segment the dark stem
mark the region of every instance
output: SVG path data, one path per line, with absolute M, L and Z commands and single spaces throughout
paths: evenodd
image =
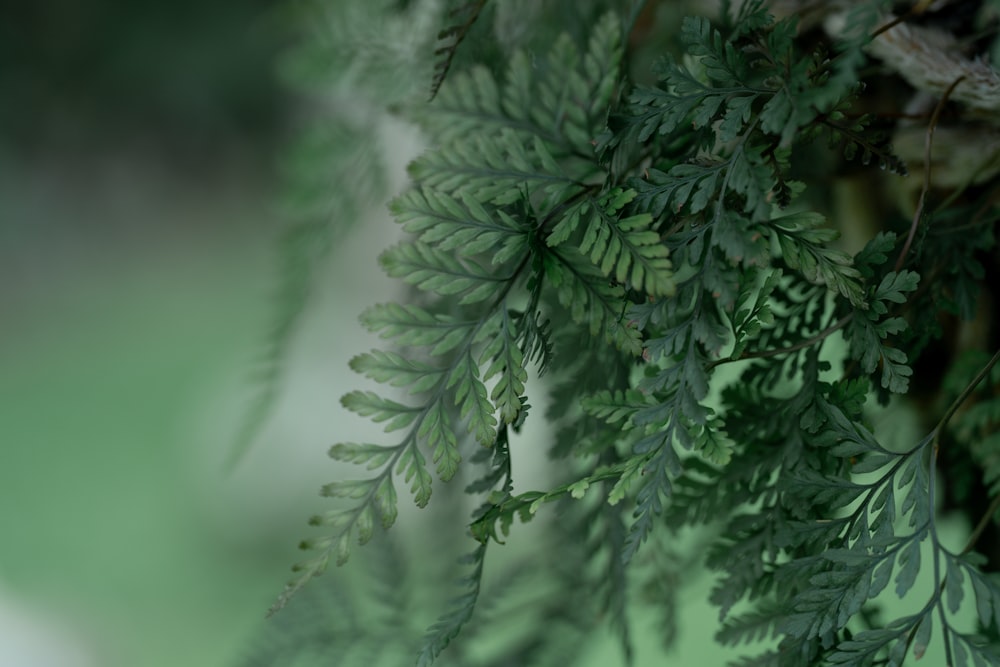
M 914 238 L 922 215 L 926 197 L 931 185 L 931 159 L 933 135 L 944 106 L 953 90 L 965 78 L 962 74 L 949 87 L 939 101 L 930 120 L 925 139 L 924 170 L 924 177 L 920 195 L 907 238 L 898 258 L 894 269 L 897 273 L 901 270 Z
M 722 359 L 714 361 L 707 366 L 708 371 L 720 365 L 744 360 L 768 358 L 798 351 L 809 347 L 841 329 L 849 323 L 853 317 L 853 313 L 845 316 L 827 328 L 809 338 L 787 347 L 752 353 L 745 353 L 736 358 Z
M 993 498 L 993 500 L 988 508 L 981 518 L 969 537 L 965 545 L 959 555 L 969 554 L 972 550 L 998 510 L 1000 510 L 1000 495 Z
M 944 415 L 934 428 L 934 446 L 937 447 L 941 432 L 960 407 L 969 397 L 980 383 L 989 373 L 993 367 L 1000 359 L 1000 350 L 998 350 L 977 375 L 965 388 L 959 396 L 951 404 L 946 411 Z

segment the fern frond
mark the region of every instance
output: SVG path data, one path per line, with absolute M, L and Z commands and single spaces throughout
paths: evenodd
M 442 366 L 412 361 L 396 353 L 375 351 L 356 357 L 351 364 L 354 369 L 378 381 L 408 387 L 411 394 L 426 394 L 427 401 L 418 408 L 387 401 L 363 401 L 362 409 L 383 420 L 390 419 L 407 424 L 407 429 L 397 445 L 380 448 L 373 445 L 335 445 L 330 452 L 333 457 L 368 464 L 369 468 L 382 468 L 373 479 L 330 483 L 323 488 L 323 495 L 355 500 L 353 508 L 333 510 L 314 518 L 312 523 L 334 529 L 328 537 L 305 542 L 303 547 L 321 552 L 319 556 L 302 564 L 301 575 L 290 584 L 272 609 L 277 610 L 311 577 L 322 572 L 331 556 L 340 565 L 348 559 L 353 534 L 363 544 L 371 538 L 376 515 L 384 529 L 391 526 L 397 514 L 393 476 L 398 475 L 408 484 L 418 506 L 425 506 L 431 496 L 431 479 L 422 449 L 430 450 L 440 478 L 446 481 L 455 475 L 461 458 L 458 451 L 458 429 L 449 413 L 452 406 L 459 407 L 459 417 L 482 443 L 491 444 L 496 436 L 495 406 L 488 398 L 486 388 L 480 378 L 479 363 L 471 350 L 489 318 L 465 322 L 445 316 L 436 316 L 421 309 L 390 304 L 368 310 L 364 319 L 369 326 L 405 345 L 429 347 L 432 357 L 452 353 L 450 362 Z M 359 405 L 357 394 L 349 394 L 348 404 Z
M 881 383 L 884 388 L 896 393 L 906 393 L 912 371 L 907 364 L 906 354 L 899 349 L 887 346 L 883 341 L 890 335 L 899 333 L 906 328 L 906 321 L 900 317 L 881 318 L 888 312 L 889 303 L 905 303 L 907 292 L 912 292 L 917 288 L 919 276 L 910 270 L 898 273 L 892 272 L 886 275 L 877 287 L 873 288 L 869 308 L 856 314 L 848 326 L 847 335 L 850 342 L 852 356 L 860 362 L 865 373 L 873 373 L 881 362 L 882 368 Z
M 402 280 L 423 290 L 430 291 L 442 296 L 461 295 L 459 305 L 475 303 L 494 297 L 509 279 L 480 267 L 473 261 L 462 261 L 447 253 L 421 242 L 400 244 L 384 252 L 378 260 L 388 275 Z
M 390 207 L 396 218 L 406 231 L 418 235 L 421 241 L 442 251 L 447 251 L 463 256 L 485 255 L 490 250 L 493 264 L 498 264 L 524 256 L 528 249 L 530 229 L 502 209 L 489 210 L 469 195 L 460 192 L 458 199 L 434 189 L 411 189 L 392 202 Z
M 471 568 L 471 573 L 458 582 L 467 590 L 451 601 L 452 609 L 440 618 L 428 631 L 424 638 L 422 647 L 417 658 L 416 667 L 430 667 L 439 655 L 459 633 L 463 627 L 471 618 L 480 594 L 484 563 L 488 544 L 484 543 L 478 545 L 474 551 L 460 559 L 460 564 Z
M 984 634 L 995 636 L 1000 617 L 1000 588 L 974 554 L 957 553 L 941 542 L 937 521 L 943 480 L 958 488 L 980 468 L 993 496 L 1000 484 L 995 400 L 984 391 L 970 408 L 953 406 L 926 437 L 906 447 L 889 446 L 871 422 L 870 394 L 906 393 L 912 360 L 943 327 L 918 309 L 974 314 L 987 273 L 971 254 L 986 257 L 995 246 L 989 183 L 949 193 L 943 181 L 925 185 L 940 200 L 933 230 L 919 216 L 903 249 L 891 233 L 878 234 L 856 257 L 841 251 L 820 207 L 830 202 L 813 188 L 843 162 L 818 156 L 815 137 L 833 132 L 860 154 L 899 168 L 877 127 L 853 115 L 866 35 L 828 32 L 799 33 L 795 19 L 773 20 L 763 0 L 722 4 L 723 21 L 686 20 L 679 31 L 685 58 L 663 62 L 652 87 L 633 88 L 623 42 L 637 39 L 611 14 L 594 22 L 588 42 L 565 35 L 509 56 L 506 68 L 477 66 L 444 77 L 473 20 L 446 31 L 435 104 L 415 113 L 431 147 L 409 167 L 415 187 L 391 202 L 395 219 L 414 237 L 385 251 L 379 259 L 386 272 L 420 291 L 416 304 L 379 304 L 365 311 L 361 321 L 391 347 L 355 356 L 352 369 L 406 393 L 351 391 L 342 406 L 385 427 L 389 443 L 341 442 L 330 448 L 330 457 L 367 469 L 369 478 L 334 481 L 321 488 L 334 507 L 311 521 L 325 530 L 279 605 L 306 580 L 395 522 L 398 511 L 397 484 L 406 484 L 417 506 L 428 504 L 435 480 L 464 479 L 465 491 L 485 501 L 468 525 L 476 546 L 459 596 L 426 635 L 417 663 L 428 667 L 462 630 L 475 632 L 486 549 L 557 501 L 562 512 L 545 539 L 556 533 L 561 555 L 580 547 L 574 589 L 594 593 L 631 659 L 629 568 L 647 568 L 650 559 L 637 558 L 687 526 L 713 524 L 712 546 L 697 552 L 719 576 L 709 600 L 721 610 L 720 642 L 774 641 L 774 648 L 739 665 L 895 665 L 924 656 L 931 642 L 943 644 L 949 664 L 998 665 L 992 646 L 961 623 L 973 607 Z M 514 489 L 509 435 L 528 423 L 528 365 L 532 363 L 556 377 L 547 417 L 556 430 L 549 453 L 560 459 L 558 478 L 534 490 Z M 517 662 L 552 641 L 534 632 L 491 657 Z M 884 625 L 874 612 L 886 594 L 906 599 L 908 613 Z M 863 32 L 875 30 L 875 12 L 863 13 Z M 584 2 L 588 22 L 600 3 Z M 474 14 L 486 3 L 465 1 Z M 953 394 L 974 395 L 963 383 Z
M 580 252 L 588 254 L 604 275 L 613 278 L 617 283 L 627 285 L 652 297 L 672 296 L 675 288 L 668 248 L 662 244 L 659 234 L 651 227 L 652 217 L 646 213 L 620 218 L 622 209 L 636 197 L 635 191 L 616 188 L 595 199 L 590 198 L 576 205 L 553 229 L 545 241 L 551 246 L 559 245 L 567 240 L 586 218 L 587 224 L 579 243 Z
M 550 128 L 560 136 L 565 137 L 568 145 L 582 155 L 591 155 L 597 134 L 604 126 L 617 79 L 622 53 L 622 31 L 619 19 L 612 13 L 607 13 L 593 27 L 585 54 L 581 54 L 571 38 L 565 34 L 558 38 L 548 56 L 548 65 L 535 85 L 537 93 L 533 99 L 514 95 L 511 102 L 523 104 L 522 108 L 531 110 L 531 118 L 544 128 Z M 512 72 L 511 81 L 515 90 L 523 93 L 527 87 Z M 520 75 L 531 70 L 521 69 Z
M 446 41 L 447 43 L 435 50 L 435 55 L 441 58 L 435 65 L 434 77 L 431 86 L 430 99 L 434 99 L 447 76 L 458 48 L 475 23 L 486 4 L 487 0 L 474 0 L 451 11 L 451 15 L 459 22 L 442 29 L 437 36 L 439 41 Z
M 653 399 L 647 395 L 637 390 L 617 391 L 613 392 L 605 390 L 582 400 L 581 405 L 586 412 L 611 424 L 621 424 L 622 428 L 630 428 L 635 414 L 653 405 Z
M 461 193 L 468 194 L 477 202 L 501 205 L 514 203 L 520 199 L 524 186 L 534 192 L 543 193 L 547 202 L 561 201 L 584 184 L 558 164 L 542 140 L 536 137 L 531 146 L 526 146 L 520 135 L 508 128 L 504 128 L 495 136 L 475 136 L 453 143 L 445 150 L 426 154 L 412 163 L 409 170 L 411 177 L 417 184 L 453 195 Z
M 574 322 L 585 325 L 593 336 L 603 335 L 606 340 L 628 354 L 640 356 L 643 348 L 639 331 L 629 323 L 622 320 L 624 291 L 620 286 L 611 284 L 589 260 L 572 247 L 550 249 L 545 266 L 546 276 L 556 290 L 560 303 L 568 310 Z
M 814 284 L 821 284 L 840 293 L 857 308 L 867 307 L 865 291 L 860 272 L 854 268 L 851 257 L 844 252 L 830 248 L 825 245 L 839 236 L 835 230 L 823 227 L 825 220 L 821 215 L 809 212 L 802 212 L 779 217 L 770 221 L 768 229 L 780 245 L 783 258 L 790 268 L 801 272 L 805 279 Z
M 536 136 L 544 140 L 552 153 L 558 157 L 571 155 L 588 156 L 593 155 L 593 142 L 603 127 L 614 93 L 622 55 L 621 28 L 618 18 L 609 12 L 595 25 L 584 53 L 565 35 L 557 40 L 550 55 L 539 65 L 539 55 L 518 51 L 511 56 L 504 79 L 499 85 L 485 67 L 477 66 L 450 77 L 446 86 L 442 86 L 431 110 L 418 115 L 424 126 L 445 145 L 473 134 L 494 133 L 506 128 L 519 132 L 525 137 Z
M 755 643 L 777 636 L 776 624 L 787 611 L 778 606 L 772 604 L 761 606 L 751 612 L 737 616 L 730 616 L 716 634 L 716 639 L 726 645 L 736 645 L 742 643 Z
M 488 382 L 494 378 L 498 378 L 490 394 L 491 399 L 499 411 L 503 425 L 517 422 L 522 413 L 527 371 L 525 367 L 527 355 L 523 352 L 518 342 L 518 329 L 514 318 L 508 310 L 496 313 L 492 326 L 488 329 L 484 326 L 484 331 L 490 331 L 479 360 L 479 364 L 486 367 L 483 376 L 483 381 Z

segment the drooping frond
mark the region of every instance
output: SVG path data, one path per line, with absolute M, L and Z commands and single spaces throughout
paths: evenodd
M 431 478 L 425 463 L 429 455 L 442 482 L 452 478 L 460 465 L 459 442 L 468 435 L 487 447 L 495 444 L 498 426 L 521 423 L 528 361 L 547 347 L 538 312 L 543 285 L 552 285 L 575 319 L 587 322 L 594 336 L 602 335 L 636 355 L 640 350 L 635 330 L 619 322 L 623 291 L 603 277 L 597 267 L 572 248 L 547 249 L 538 237 L 559 221 L 569 202 L 600 187 L 580 182 L 582 156 L 552 154 L 544 137 L 534 135 L 528 143 L 517 127 L 501 126 L 493 132 L 457 139 L 419 158 L 410 169 L 418 187 L 394 201 L 391 208 L 403 226 L 419 238 L 387 250 L 380 259 L 386 271 L 429 293 L 437 304 L 454 303 L 460 311 L 391 304 L 375 305 L 362 316 L 363 323 L 399 348 L 419 354 L 373 350 L 352 360 L 351 368 L 376 381 L 406 389 L 415 401 L 407 403 L 370 393 L 347 395 L 343 405 L 378 420 L 401 435 L 395 444 L 342 443 L 330 448 L 333 458 L 364 464 L 377 473 L 370 479 L 333 482 L 322 489 L 325 496 L 344 499 L 349 505 L 315 517 L 313 523 L 331 529 L 330 535 L 304 544 L 318 552 L 275 605 L 276 610 L 310 577 L 322 571 L 330 558 L 344 563 L 355 538 L 363 544 L 371 538 L 376 521 L 387 529 L 396 519 L 395 477 L 409 484 L 416 503 L 422 507 L 431 497 Z M 568 40 L 557 40 L 550 61 L 561 79 L 572 68 L 579 82 L 607 75 L 599 65 L 619 42 L 617 23 L 609 17 L 589 47 L 595 52 L 582 58 Z M 552 130 L 583 129 L 596 135 L 604 118 L 595 109 L 609 103 L 610 90 L 603 90 L 604 100 L 587 99 L 590 112 Z M 649 246 L 649 240 L 632 230 L 645 218 L 622 222 L 613 219 L 628 197 L 603 216 L 604 224 L 619 224 L 634 247 Z M 665 291 L 665 280 L 633 268 L 631 281 Z M 665 271 L 660 255 L 647 249 L 640 254 L 653 270 Z M 588 305 L 581 309 L 575 306 L 579 293 L 587 294 Z M 542 76 L 536 85 L 546 90 L 553 80 Z M 527 314 L 520 308 L 525 299 L 537 312 Z M 455 79 L 453 86 L 471 85 L 474 79 Z M 514 69 L 511 85 L 526 78 Z M 587 95 L 589 86 L 574 92 Z
M 420 43 L 428 41 L 434 13 L 421 5 L 404 10 L 390 10 L 388 0 L 374 0 L 362 3 L 301 2 L 288 11 L 301 14 L 312 35 L 286 54 L 279 65 L 283 78 L 296 89 L 311 94 L 318 89 L 339 91 L 327 104 L 316 104 L 323 109 L 319 119 L 310 121 L 282 158 L 282 216 L 288 224 L 280 239 L 278 257 L 279 278 L 275 298 L 276 309 L 254 379 L 255 393 L 230 448 L 227 465 L 233 466 L 244 456 L 267 422 L 278 395 L 296 331 L 313 292 L 315 277 L 325 264 L 337 242 L 361 218 L 388 195 L 388 168 L 380 144 L 387 101 L 404 99 L 412 94 L 414 82 L 428 62 L 420 56 Z M 410 53 L 400 46 L 408 43 L 414 48 Z M 350 91 L 341 92 L 347 82 L 352 84 Z
M 583 221 L 586 225 L 581 236 L 577 241 L 580 252 L 587 254 L 602 273 L 615 281 L 652 297 L 671 296 L 675 289 L 668 250 L 661 242 L 659 234 L 651 228 L 652 216 L 644 213 L 623 218 L 618 217 L 625 206 L 635 198 L 636 191 L 617 188 L 605 193 L 596 199 L 588 198 L 573 206 L 571 210 L 553 229 L 545 241 L 551 246 L 558 246 L 571 238 Z
M 480 543 L 474 551 L 461 559 L 461 565 L 472 568 L 472 573 L 458 582 L 468 589 L 459 596 L 452 600 L 453 609 L 439 619 L 428 631 L 416 662 L 417 667 L 430 667 L 439 655 L 458 634 L 463 626 L 471 619 L 480 591 L 487 543 Z

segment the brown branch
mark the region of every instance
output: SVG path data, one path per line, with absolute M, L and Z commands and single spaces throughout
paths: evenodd
M 923 213 L 925 201 L 931 185 L 931 163 L 933 135 L 943 109 L 950 95 L 956 87 L 966 77 L 962 75 L 955 79 L 940 99 L 930 120 L 925 138 L 924 171 L 924 178 L 918 202 L 907 238 L 894 267 L 895 273 L 900 271 L 909 252 Z
M 439 41 L 450 40 L 450 42 L 435 50 L 434 55 L 443 58 L 436 65 L 431 87 L 430 100 L 435 98 L 449 71 L 458 48 L 469 32 L 486 4 L 487 0 L 476 0 L 466 5 L 452 10 L 451 15 L 457 18 L 465 12 L 465 20 L 459 23 L 442 29 L 437 36 Z

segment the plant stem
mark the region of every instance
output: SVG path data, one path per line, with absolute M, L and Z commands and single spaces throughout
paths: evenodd
M 708 364 L 707 371 L 724 364 L 752 359 L 760 359 L 773 357 L 807 348 L 831 335 L 848 324 L 853 317 L 853 313 L 845 316 L 827 328 L 811 337 L 791 346 L 752 353 L 745 353 L 736 358 L 721 359 Z
M 956 87 L 966 76 L 962 75 L 953 81 L 939 101 L 930 119 L 925 137 L 924 176 L 920 195 L 907 238 L 894 267 L 894 271 L 899 272 L 909 251 L 922 216 L 926 197 L 931 185 L 931 163 L 933 135 L 944 106 L 950 95 Z
M 994 497 L 989 507 L 983 515 L 969 537 L 965 545 L 959 555 L 964 555 L 970 552 L 974 547 L 997 511 L 1000 510 L 1000 495 Z
M 951 404 L 946 411 L 944 415 L 934 428 L 934 446 L 937 447 L 941 432 L 950 420 L 965 401 L 973 392 L 982 380 L 988 375 L 992 368 L 1000 359 L 1000 350 L 998 350 L 977 375 L 965 388 L 959 396 Z

